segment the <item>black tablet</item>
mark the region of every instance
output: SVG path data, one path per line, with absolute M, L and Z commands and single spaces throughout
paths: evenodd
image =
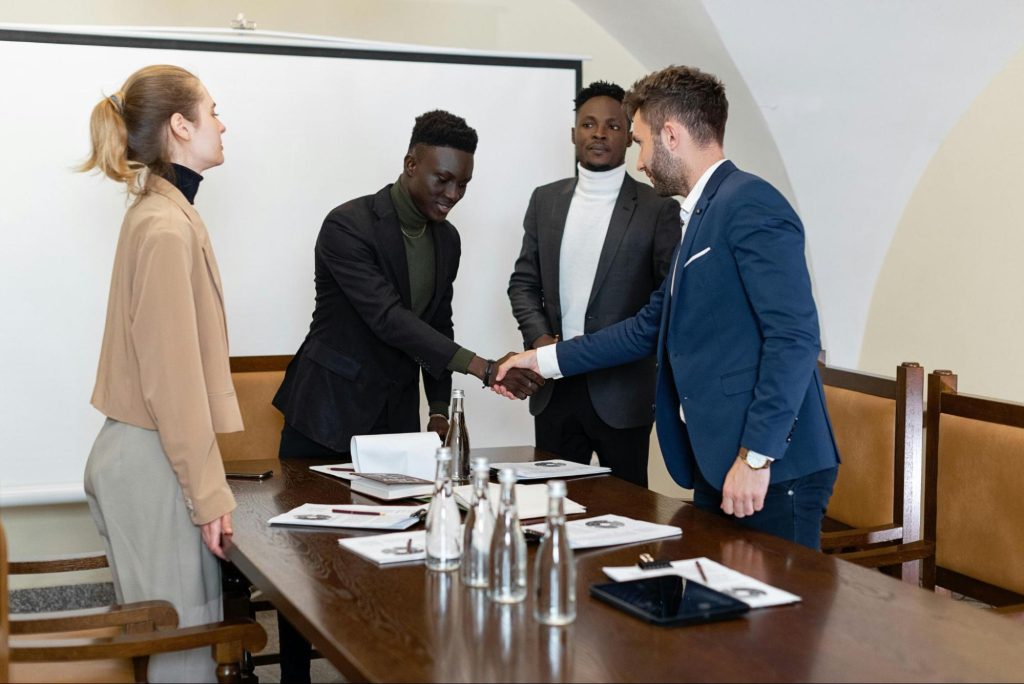
M 646 621 L 664 626 L 696 624 L 738 617 L 749 610 L 749 605 L 726 594 L 676 575 L 665 575 L 656 577 L 594 585 L 590 587 L 591 595 Z

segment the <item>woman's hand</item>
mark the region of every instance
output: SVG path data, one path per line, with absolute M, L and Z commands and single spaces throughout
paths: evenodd
M 204 543 L 214 555 L 223 560 L 227 560 L 222 547 L 222 539 L 223 535 L 232 535 L 233 531 L 231 517 L 231 513 L 228 513 L 201 526 L 201 532 Z

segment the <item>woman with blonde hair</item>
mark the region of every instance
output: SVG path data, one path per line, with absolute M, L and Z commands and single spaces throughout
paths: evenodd
M 223 558 L 222 535 L 231 534 L 231 512 L 236 504 L 227 483 L 215 433 L 240 431 L 243 427 L 229 369 L 228 342 L 220 276 L 207 230 L 192 204 L 204 171 L 223 163 L 221 136 L 226 129 L 218 119 L 213 100 L 199 79 L 180 67 L 159 65 L 142 68 L 130 76 L 118 92 L 99 101 L 91 115 L 92 154 L 80 170 L 96 169 L 123 184 L 134 199 L 124 218 L 116 250 L 103 340 L 92 404 L 107 417 L 92 449 L 85 469 L 85 488 L 90 509 L 105 543 L 118 601 L 166 599 L 176 607 L 182 627 L 221 620 L 222 613 L 219 558 Z M 215 665 L 208 648 L 151 657 L 148 681 L 214 681 Z

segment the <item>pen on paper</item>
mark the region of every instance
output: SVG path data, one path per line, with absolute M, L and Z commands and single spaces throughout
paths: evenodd
M 708 581 L 705 573 L 699 561 L 694 561 L 703 583 L 707 584 Z
M 370 511 L 366 511 L 343 509 L 332 509 L 332 512 L 336 513 L 351 514 L 355 515 L 378 516 L 387 515 L 388 513 L 384 512 Z
M 328 467 L 329 470 L 334 471 L 352 472 L 355 469 L 352 467 Z

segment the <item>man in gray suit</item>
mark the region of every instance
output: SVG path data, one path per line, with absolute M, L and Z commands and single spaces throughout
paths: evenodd
M 624 90 L 615 84 L 597 81 L 580 91 L 575 100 L 576 121 L 570 135 L 576 149 L 578 175 L 534 189 L 525 218 L 522 249 L 509 283 L 508 294 L 527 350 L 596 331 L 635 315 L 664 278 L 681 233 L 679 207 L 675 200 L 661 198 L 649 187 L 633 180 L 625 171 L 625 153 L 632 140 L 623 104 Z M 653 421 L 656 362 L 653 356 L 631 364 L 549 382 L 530 398 L 530 411 L 535 417 L 536 447 L 576 462 L 589 463 L 593 453 L 619 477 L 646 487 L 650 433 Z

